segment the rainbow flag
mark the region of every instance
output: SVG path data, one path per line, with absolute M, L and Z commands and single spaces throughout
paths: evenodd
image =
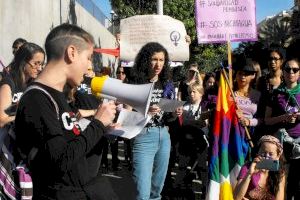
M 239 126 L 235 109 L 235 105 L 233 100 L 230 96 L 230 91 L 228 85 L 225 81 L 224 75 L 221 72 L 217 101 L 214 123 L 212 143 L 212 152 L 211 159 L 209 163 L 209 176 L 210 178 L 206 200 L 233 200 L 233 187 L 236 183 L 237 177 L 241 167 L 244 163 L 249 147 L 247 143 L 244 128 Z

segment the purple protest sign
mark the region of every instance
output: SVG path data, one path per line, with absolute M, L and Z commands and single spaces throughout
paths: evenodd
M 228 41 L 257 41 L 257 32 L 255 10 L 255 0 L 195 0 L 195 5 L 196 25 L 197 31 L 198 43 L 222 43 Z

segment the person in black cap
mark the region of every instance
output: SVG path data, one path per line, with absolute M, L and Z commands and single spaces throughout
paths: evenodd
M 255 127 L 260 124 L 262 120 L 259 119 L 257 115 L 258 107 L 260 101 L 261 93 L 251 87 L 251 82 L 255 80 L 256 72 L 253 66 L 251 65 L 246 65 L 241 68 L 237 70 L 235 80 L 235 87 L 234 94 L 235 96 L 238 109 L 237 110 L 237 114 L 240 124 L 243 127 Z

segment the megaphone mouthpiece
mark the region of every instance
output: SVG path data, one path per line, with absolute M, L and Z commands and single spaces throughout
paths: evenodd
M 154 85 L 154 83 L 144 84 L 139 85 L 129 84 L 122 83 L 120 80 L 111 78 L 107 76 L 102 76 L 100 77 L 94 77 L 91 82 L 92 93 L 98 97 L 106 97 L 104 96 L 114 97 L 120 102 L 132 106 L 136 110 L 146 116 L 150 105 L 151 96 Z

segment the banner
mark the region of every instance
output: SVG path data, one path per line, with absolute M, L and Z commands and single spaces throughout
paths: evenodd
M 98 53 L 102 53 L 111 55 L 117 57 L 119 57 L 120 51 L 120 49 L 119 48 L 113 49 L 106 49 L 96 48 L 95 47 L 94 52 Z
M 220 43 L 228 41 L 257 41 L 257 31 L 255 9 L 255 0 L 195 0 L 195 5 L 196 27 L 197 31 L 198 43 Z
M 157 42 L 164 46 L 167 50 L 171 61 L 185 61 L 189 60 L 189 44 L 187 43 L 185 38 L 187 35 L 184 24 L 180 21 L 164 15 L 138 15 L 121 20 L 120 29 L 121 33 L 120 46 L 120 60 L 133 61 L 138 53 L 142 46 L 149 42 Z

